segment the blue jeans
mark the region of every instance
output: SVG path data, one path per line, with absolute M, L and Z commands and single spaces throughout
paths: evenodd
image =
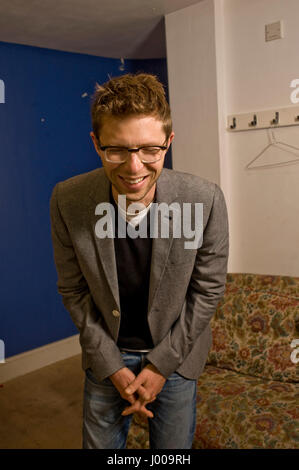
M 145 406 L 154 413 L 154 418 L 149 418 L 150 449 L 190 449 L 192 445 L 196 423 L 196 391 L 197 381 L 186 379 L 177 373 L 173 373 L 169 377 L 155 401 Z M 129 402 L 123 399 L 109 378 L 99 382 L 93 375 L 91 369 L 87 369 L 84 390 L 83 427 L 83 449 L 125 449 L 129 428 L 133 415 L 123 416 L 121 414 L 125 407 L 129 406 Z M 132 370 L 136 376 L 148 362 L 144 353 L 129 353 L 122 353 L 125 366 Z

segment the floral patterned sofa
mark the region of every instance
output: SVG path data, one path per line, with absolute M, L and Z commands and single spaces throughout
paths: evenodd
M 272 449 L 299 449 L 299 342 L 293 341 L 299 338 L 299 278 L 292 277 L 234 273 L 228 274 L 225 294 L 216 311 L 211 323 L 213 335 L 213 342 L 204 371 L 198 381 L 197 406 L 197 424 L 193 449 L 220 449 L 224 448 L 253 449 L 265 448 Z M 127 443 L 127 448 L 149 448 L 147 420 L 134 415 Z

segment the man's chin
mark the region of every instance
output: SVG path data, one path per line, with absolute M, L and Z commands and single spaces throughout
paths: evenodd
M 145 198 L 146 199 L 150 198 L 150 194 L 152 190 L 153 192 L 153 196 L 155 191 L 154 192 L 153 186 L 155 186 L 155 183 L 150 186 L 151 187 L 145 188 L 141 191 L 136 191 L 124 190 L 124 188 L 120 188 L 114 185 L 114 187 L 117 193 L 117 195 L 126 196 L 126 199 L 128 203 L 138 202 L 142 202 Z
M 122 194 L 127 197 L 126 198 L 127 202 L 130 203 L 141 202 L 145 198 L 148 193 L 142 194 L 134 194 L 128 193 L 126 194 Z

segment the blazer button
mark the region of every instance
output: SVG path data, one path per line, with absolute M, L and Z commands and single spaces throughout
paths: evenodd
M 117 318 L 120 317 L 120 312 L 117 310 L 113 310 L 112 312 L 113 316 Z

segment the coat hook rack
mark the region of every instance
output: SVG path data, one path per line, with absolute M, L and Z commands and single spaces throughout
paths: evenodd
M 299 106 L 292 106 L 287 108 L 272 109 L 256 111 L 252 111 L 247 113 L 237 114 L 232 114 L 227 117 L 227 130 L 233 132 L 245 131 L 252 130 L 277 128 L 287 126 L 299 126 Z

